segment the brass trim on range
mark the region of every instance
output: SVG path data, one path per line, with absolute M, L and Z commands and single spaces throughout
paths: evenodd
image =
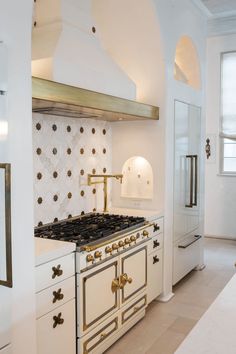
M 129 236 L 130 234 L 134 234 L 134 233 L 142 231 L 144 229 L 146 229 L 154 225 L 152 222 L 151 224 L 147 224 L 135 230 L 133 230 L 127 233 L 128 234 L 118 235 L 118 236 L 111 239 L 111 238 L 105 241 L 95 245 L 87 246 L 83 246 L 81 247 L 81 251 L 91 252 L 112 242 L 114 242 L 125 237 Z M 129 248 L 125 249 L 128 250 L 128 249 Z
M 83 343 L 83 354 L 87 354 L 93 350 L 95 348 L 109 336 L 118 329 L 118 317 L 115 318 L 115 319 L 110 322 L 102 328 L 96 333 L 91 337 Z M 87 350 L 88 343 L 99 335 L 100 333 L 100 338 L 98 342 L 97 342 L 92 346 L 88 349 Z M 109 332 L 105 333 L 104 332 L 105 329 L 110 326 L 114 321 L 115 327 L 110 330 Z
M 124 296 L 124 292 L 126 288 L 127 287 L 122 288 L 122 294 L 121 298 L 122 302 L 123 303 L 133 296 L 134 295 L 139 292 L 147 286 L 147 246 L 144 246 L 136 251 L 131 253 L 128 255 L 124 257 L 122 257 L 121 262 L 121 270 L 122 274 L 125 273 L 127 273 L 124 268 L 125 268 L 124 261 L 128 258 L 144 250 L 145 252 L 145 282 L 143 285 L 128 296 L 126 297 Z M 134 280 L 135 282 L 135 279 Z
M 115 304 L 101 315 L 96 318 L 91 322 L 88 324 L 87 325 L 86 314 L 86 281 L 90 278 L 113 266 L 115 267 L 115 274 L 114 278 L 117 278 L 118 274 L 118 261 L 116 261 L 84 277 L 83 278 L 83 330 L 85 331 L 95 323 L 105 316 L 110 312 L 118 307 L 118 297 L 117 292 L 115 292 L 113 293 L 115 297 Z
M 140 310 L 146 306 L 147 302 L 147 295 L 145 295 L 142 297 L 134 303 L 124 311 L 122 313 L 122 324 L 123 324 L 133 316 Z M 126 313 L 132 308 L 134 308 L 134 310 L 126 319 L 124 318 Z M 135 305 L 136 305 L 142 300 L 144 299 L 145 300 L 143 304 L 144 305 L 138 306 L 140 307 L 135 307 Z
M 0 278 L 0 285 L 7 287 L 12 288 L 13 284 L 12 279 L 12 255 L 11 234 L 11 164 L 5 163 L 1 163 L 0 165 L 0 169 L 4 169 L 5 177 L 4 176 L 5 182 L 5 229 L 6 251 L 6 280 L 1 280 Z

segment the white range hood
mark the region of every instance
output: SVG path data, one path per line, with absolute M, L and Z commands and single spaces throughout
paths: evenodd
M 32 45 L 32 75 L 49 80 L 106 94 L 133 100 L 136 98 L 136 87 L 132 80 L 127 76 L 111 58 L 102 46 L 99 40 L 99 34 L 94 20 L 92 16 L 92 0 L 36 0 L 35 5 L 34 18 L 35 26 L 33 30 Z

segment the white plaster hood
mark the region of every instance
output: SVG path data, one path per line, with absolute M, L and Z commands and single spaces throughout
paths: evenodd
M 110 57 L 101 44 L 99 40 L 99 34 L 92 16 L 92 7 L 91 0 L 37 0 L 35 4 L 34 21 L 37 23 L 33 30 L 32 45 L 32 75 L 38 77 L 78 87 L 132 100 L 136 98 L 136 88 L 134 83 L 130 79 Z M 94 26 L 96 30 L 94 34 L 92 30 Z

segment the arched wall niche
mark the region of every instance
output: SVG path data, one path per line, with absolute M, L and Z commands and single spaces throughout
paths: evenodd
M 125 198 L 149 199 L 153 199 L 153 171 L 151 166 L 149 162 L 144 158 L 140 156 L 134 156 L 125 161 L 122 169 L 123 179 L 121 189 L 121 196 Z
M 198 54 L 196 48 L 192 39 L 188 36 L 182 36 L 179 40 L 176 47 L 174 67 L 174 78 L 178 81 L 180 81 L 194 88 L 194 89 L 201 90 L 201 76 L 199 60 Z

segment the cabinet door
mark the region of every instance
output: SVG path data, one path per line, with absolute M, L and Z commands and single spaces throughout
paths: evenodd
M 151 253 L 148 257 L 148 289 L 147 293 L 148 297 L 148 303 L 149 303 L 155 299 L 156 297 L 160 295 L 163 289 L 163 262 L 162 257 L 163 251 L 162 249 Z
M 175 100 L 175 154 L 174 177 L 174 239 L 178 240 L 199 227 L 199 190 L 200 146 L 200 136 L 201 108 L 181 102 Z
M 134 250 L 128 252 L 123 256 L 121 256 L 121 272 L 120 276 L 121 292 L 121 300 L 122 304 L 126 303 L 127 301 L 131 299 L 144 289 L 147 285 L 147 245 L 142 245 Z
M 75 300 L 72 300 L 60 307 L 37 320 L 37 354 L 76 354 L 76 333 L 75 304 Z
M 108 262 L 89 271 L 84 274 L 79 275 L 80 278 L 79 283 L 80 300 L 81 298 L 79 309 L 80 313 L 77 317 L 82 320 L 79 324 L 79 332 L 81 333 L 95 326 L 118 309 L 118 292 L 119 288 L 114 284 L 119 282 L 118 273 L 118 258 L 116 258 L 108 263 Z

